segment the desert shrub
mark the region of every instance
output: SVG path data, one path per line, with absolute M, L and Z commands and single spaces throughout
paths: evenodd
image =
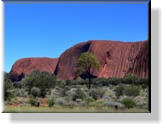
M 33 71 L 30 75 L 26 76 L 23 80 L 24 85 L 29 88 L 29 93 L 32 87 L 38 87 L 41 91 L 41 96 L 44 97 L 45 97 L 46 94 L 48 90 L 49 90 L 54 87 L 56 83 L 56 79 L 55 75 L 51 74 L 47 72 Z
M 126 75 L 122 80 L 122 83 L 129 84 L 135 84 L 136 82 L 137 80 L 138 82 L 138 77 L 130 74 Z
M 11 99 L 9 103 L 10 105 L 14 105 L 19 103 L 18 97 L 15 97 L 11 98 Z
M 29 104 L 32 106 L 36 106 L 37 101 L 36 100 L 35 98 L 31 97 L 29 100 Z
M 48 101 L 49 107 L 53 107 L 55 103 L 54 100 L 55 99 L 49 99 Z
M 124 94 L 124 92 L 125 88 L 122 86 L 118 86 L 114 89 L 115 93 L 115 94 L 117 97 L 118 98 Z
M 72 100 L 75 101 L 78 99 L 82 99 L 82 100 L 87 96 L 83 89 L 79 88 L 78 87 L 75 91 L 75 92 L 72 97 Z
M 39 88 L 35 87 L 31 88 L 31 95 L 34 95 L 32 96 L 37 97 L 38 95 L 38 98 L 41 94 L 41 90 Z
M 66 80 L 66 85 L 71 85 L 72 81 L 70 80 Z
M 108 79 L 109 83 L 109 84 L 116 85 L 120 84 L 121 83 L 121 79 L 119 78 L 110 78 Z
M 18 89 L 24 88 L 24 84 L 20 81 L 21 82 L 14 82 L 13 85 L 14 88 L 20 88 Z
M 130 96 L 134 96 L 134 97 L 139 95 L 140 94 L 140 90 L 139 87 L 132 85 L 127 87 L 126 87 L 124 91 L 125 95 Z
M 71 85 L 83 85 L 88 83 L 84 80 L 82 79 L 79 79 L 75 80 L 71 80 Z
M 66 85 L 66 81 L 62 80 L 56 80 L 55 83 L 55 87 L 61 87 L 62 88 Z
M 62 96 L 60 90 L 61 92 L 62 88 L 56 88 L 58 87 L 55 88 L 48 91 L 46 96 L 47 98 L 51 98 L 55 99 Z
M 64 97 L 59 97 L 61 98 L 57 98 L 55 104 L 58 105 L 64 106 L 68 104 L 67 103 Z
M 92 97 L 88 96 L 88 98 L 87 96 L 85 100 L 87 104 L 89 104 L 95 101 Z
M 74 107 L 74 106 L 78 106 L 78 103 L 74 101 L 71 101 L 67 102 L 65 106 Z M 81 106 L 83 103 L 80 103 Z
M 148 85 L 149 81 L 148 78 L 141 78 L 134 75 L 129 74 L 127 75 L 123 78 L 121 80 L 122 83 L 129 84 L 133 84 L 140 85 L 138 84 L 143 85 Z
M 96 78 L 92 80 L 92 84 L 96 87 L 102 86 L 100 87 L 104 86 L 108 86 L 109 84 L 109 83 L 108 79 L 104 78 Z
M 147 89 L 148 88 L 148 84 L 143 84 L 140 86 L 144 89 Z
M 125 107 L 129 108 L 127 109 L 135 107 L 136 105 L 135 101 L 131 100 L 133 99 L 128 98 L 124 98 L 121 102 L 122 103 L 126 106 Z
M 95 101 L 94 106 L 104 106 L 105 102 L 105 100 L 103 99 L 99 99 Z M 91 104 L 93 104 L 92 102 Z
M 108 96 L 112 99 L 115 100 L 116 98 L 116 96 L 114 90 L 113 90 L 109 88 L 105 90 L 104 96 Z
M 136 78 L 135 84 L 138 84 L 145 85 L 145 86 L 149 84 L 149 82 L 148 78 L 138 78 L 137 80 Z
M 148 90 L 146 89 L 141 89 L 140 92 L 140 96 L 143 97 L 148 97 Z
M 136 106 L 137 106 L 141 108 L 147 105 L 148 101 L 148 99 L 146 97 L 138 96 L 134 98 L 134 100 L 136 104 Z
M 102 88 L 92 88 L 90 91 L 90 96 L 94 97 L 92 98 L 96 100 L 102 98 L 105 92 L 106 91 Z
M 13 87 L 13 84 L 10 78 L 10 75 L 7 73 L 5 73 L 4 78 L 4 97 L 5 101 L 8 100 L 9 101 L 13 96 L 14 98 L 13 93 L 13 89 L 12 91 Z
M 11 90 L 13 97 L 24 97 L 28 96 L 28 93 L 27 89 L 23 88 L 19 89 L 21 88 L 14 88 Z
M 78 99 L 82 99 L 82 100 L 88 95 L 87 90 L 88 92 L 88 89 L 84 87 L 82 88 L 78 86 L 77 88 L 71 88 L 70 90 L 66 91 L 66 97 L 67 95 L 70 99 L 71 97 L 71 100 L 76 101 Z

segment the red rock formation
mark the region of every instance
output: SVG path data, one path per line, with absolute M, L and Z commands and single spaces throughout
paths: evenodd
M 83 42 L 74 46 L 63 53 L 60 57 L 56 68 L 55 73 L 56 74 L 58 79 L 63 80 L 70 79 L 74 79 L 76 76 L 75 72 L 76 74 L 77 66 L 76 68 L 77 61 L 80 55 L 84 52 L 88 51 L 93 53 L 99 61 L 100 63 L 100 69 L 93 72 L 92 75 L 99 77 L 106 77 L 104 78 L 113 77 L 123 77 L 128 74 L 133 74 L 144 78 L 148 76 L 148 43 L 147 41 L 139 42 L 128 42 L 130 43 L 125 42 L 111 41 L 95 40 L 91 40 L 93 41 Z
M 102 77 L 106 78 L 111 77 L 123 77 L 128 74 L 133 74 L 143 78 L 148 77 L 148 66 L 149 68 L 148 61 L 149 60 L 148 53 L 148 41 L 138 42 L 125 42 L 97 40 L 91 40 L 93 41 L 83 42 L 78 44 L 70 48 L 63 53 L 59 58 L 60 59 L 42 58 L 27 58 L 16 61 L 16 62 L 13 66 L 11 71 L 10 72 L 13 81 L 19 80 L 25 75 L 27 75 L 31 73 L 31 72 L 35 70 L 46 71 L 51 73 L 55 73 L 55 74 L 59 80 L 65 80 L 69 79 L 71 80 L 76 78 L 77 65 L 77 61 L 81 54 L 88 51 L 93 53 L 99 61 L 100 63 L 100 69 L 93 72 L 92 75 L 98 77 Z
M 57 64 L 58 60 L 56 57 L 55 59 L 49 58 L 23 58 L 25 59 L 21 59 L 15 62 L 15 63 L 12 67 L 11 71 L 10 72 L 11 78 L 13 81 L 17 81 L 22 79 L 24 76 L 29 74 L 33 71 L 35 70 L 44 71 L 52 73 L 54 73 L 55 68 Z

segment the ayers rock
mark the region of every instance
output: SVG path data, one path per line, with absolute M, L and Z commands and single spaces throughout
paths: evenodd
M 113 77 L 123 77 L 128 74 L 133 74 L 138 76 L 144 78 L 148 77 L 149 64 L 149 46 L 148 41 L 134 42 L 121 42 L 117 41 L 99 40 L 89 40 L 91 41 L 83 42 L 79 43 L 65 51 L 58 59 L 42 58 L 27 58 L 16 61 L 16 62 L 13 66 L 10 73 L 13 79 L 13 80 L 17 80 L 14 78 L 22 77 L 22 75 L 26 75 L 30 73 L 34 70 L 38 70 L 50 72 L 55 74 L 59 80 L 71 80 L 76 78 L 77 65 L 77 61 L 80 56 L 83 52 L 88 52 L 88 51 L 94 54 L 99 61 L 100 63 L 100 69 L 98 70 L 93 71 L 92 76 L 97 77 L 102 77 L 106 78 Z
M 49 58 L 23 58 L 25 59 L 21 59 L 15 62 L 15 63 L 12 67 L 11 71 L 10 72 L 11 78 L 13 81 L 17 81 L 21 80 L 24 76 L 29 74 L 33 71 L 37 70 L 44 71 L 51 73 L 54 73 L 55 68 L 57 64 L 58 60 L 56 57 L 55 59 Z

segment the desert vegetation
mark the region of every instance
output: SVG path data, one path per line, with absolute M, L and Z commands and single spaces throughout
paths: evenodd
M 135 76 L 128 75 L 123 78 L 107 78 L 109 79 L 101 78 L 95 78 L 91 79 L 91 87 L 89 87 L 89 78 L 85 79 L 80 78 L 75 80 L 57 80 L 54 75 L 46 72 L 34 71 L 29 75 L 24 78 L 18 82 L 11 82 L 9 73 L 5 73 L 4 84 L 5 84 L 4 93 L 5 108 L 4 111 L 7 112 L 148 112 L 148 79 L 139 78 Z
M 38 71 L 34 71 L 30 74 L 26 76 L 20 81 L 12 82 L 10 75 L 11 74 L 5 73 L 4 82 L 4 90 L 5 112 L 148 112 L 148 79 L 144 78 L 140 78 L 136 76 L 132 75 L 127 75 L 123 78 L 101 78 L 93 77 L 92 74 L 93 70 L 98 70 L 100 64 L 96 58 L 92 53 L 86 52 L 81 55 L 78 60 L 77 65 L 77 73 L 76 71 L 77 78 L 73 80 L 58 80 L 55 75 L 47 72 Z

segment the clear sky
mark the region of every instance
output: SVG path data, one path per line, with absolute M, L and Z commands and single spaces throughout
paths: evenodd
M 11 68 L 15 61 L 21 58 L 28 57 L 59 57 L 61 53 L 70 47 L 82 41 L 93 40 L 108 40 L 131 41 L 136 41 L 147 40 L 148 36 L 148 8 L 146 3 L 144 4 L 52 4 L 15 4 L 5 3 L 5 67 L 5 71 L 9 72 Z

